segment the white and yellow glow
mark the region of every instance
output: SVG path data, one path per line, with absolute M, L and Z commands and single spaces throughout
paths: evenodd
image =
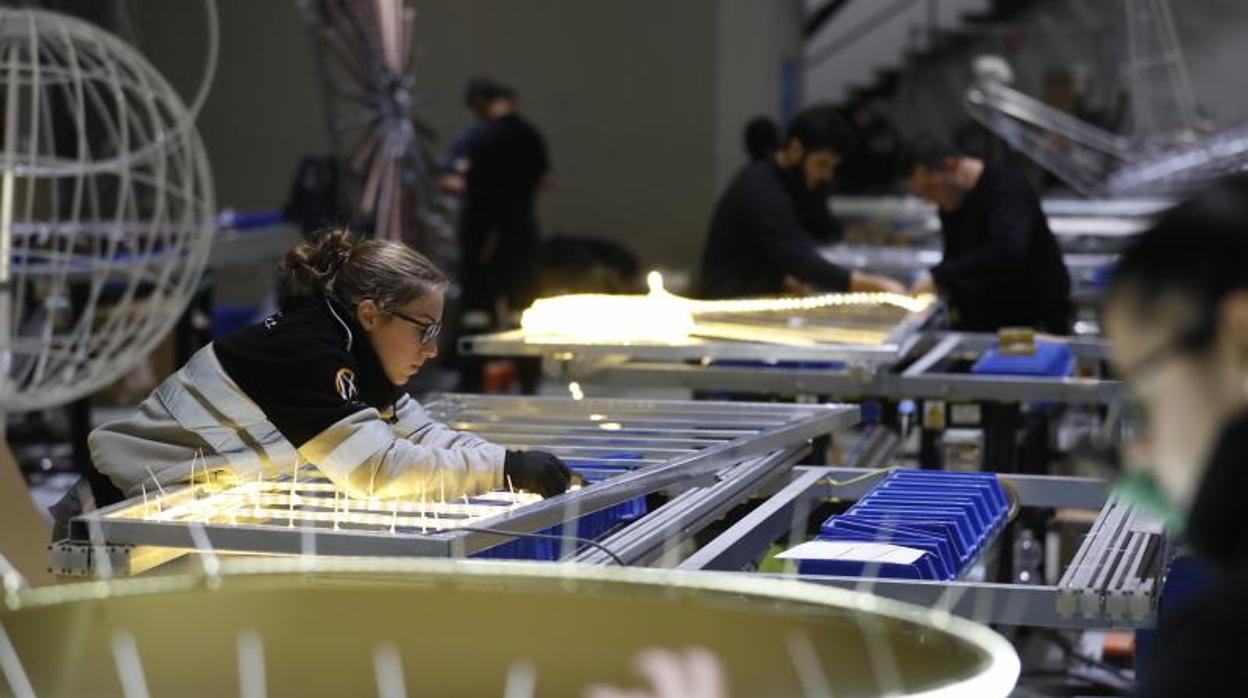
M 664 289 L 659 275 L 652 272 L 649 295 L 578 294 L 538 299 L 523 313 L 521 324 L 526 333 L 534 335 L 573 337 L 592 343 L 647 341 L 665 343 L 685 341 L 693 331 L 694 323 L 689 300 L 670 294 Z
M 835 293 L 806 297 L 706 301 L 690 299 L 672 294 L 664 288 L 661 274 L 652 271 L 647 278 L 649 292 L 643 295 L 576 294 L 539 299 L 523 314 L 521 323 L 527 339 L 539 343 L 543 341 L 568 341 L 591 344 L 630 343 L 686 344 L 699 335 L 790 344 L 811 344 L 827 340 L 804 337 L 800 331 L 760 333 L 759 328 L 741 328 L 739 337 L 732 336 L 733 330 L 725 315 L 770 312 L 799 312 L 850 306 L 891 306 L 913 314 L 926 309 L 934 299 L 930 296 L 915 297 L 891 293 Z M 838 342 L 865 343 L 877 339 L 880 333 L 846 330 L 843 335 L 833 335 Z M 715 315 L 715 321 L 699 322 L 701 315 Z
M 452 529 L 473 524 L 504 512 L 542 500 L 540 495 L 511 490 L 494 492 L 444 501 L 350 498 L 327 480 L 307 471 L 301 476 L 271 480 L 214 479 L 210 482 L 194 483 L 176 492 L 155 494 L 145 489 L 143 503 L 109 514 L 110 518 L 175 523 L 192 523 L 291 528 L 331 528 L 394 534 Z

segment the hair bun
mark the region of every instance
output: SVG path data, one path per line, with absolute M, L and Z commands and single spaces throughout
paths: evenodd
M 343 227 L 318 233 L 312 240 L 293 245 L 287 252 L 278 269 L 279 291 L 282 306 L 287 307 L 295 301 L 304 298 L 328 295 L 332 292 L 334 280 L 348 260 L 357 242 L 351 232 Z
M 351 307 L 366 299 L 372 300 L 382 309 L 396 309 L 411 300 L 442 289 L 449 283 L 447 276 L 423 255 L 400 242 L 379 240 L 359 240 L 346 229 L 332 229 L 319 234 L 313 240 L 294 245 L 279 266 L 280 296 L 281 307 L 289 308 L 303 299 L 330 296 Z

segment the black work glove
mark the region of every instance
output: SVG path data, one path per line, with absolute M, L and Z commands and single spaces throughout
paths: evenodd
M 572 480 L 572 472 L 559 458 L 549 453 L 540 451 L 506 451 L 504 466 L 504 477 L 515 488 L 537 493 L 544 497 L 550 497 L 566 492 Z

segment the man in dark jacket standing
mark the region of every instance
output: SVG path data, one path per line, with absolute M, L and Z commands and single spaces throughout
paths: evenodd
M 506 323 L 508 318 L 494 317 L 501 301 L 510 313 L 526 309 L 536 294 L 539 234 L 535 211 L 537 194 L 550 168 L 545 142 L 539 132 L 517 112 L 516 95 L 510 88 L 496 86 L 484 106 L 486 119 L 468 144 L 466 186 L 460 225 L 465 310 L 485 311 L 497 323 Z
M 715 208 L 701 262 L 698 290 L 703 298 L 730 298 L 830 291 L 905 291 L 895 280 L 844 269 L 824 259 L 817 248 L 828 222 L 811 210 L 815 206 L 826 206 L 826 196 L 817 200 L 815 193 L 826 190 L 841 156 L 850 146 L 848 131 L 831 107 L 811 107 L 798 114 L 788 128 L 786 145 L 773 155 L 750 163 L 734 178 Z
M 990 332 L 1008 326 L 1030 327 L 1057 334 L 1069 334 L 1073 311 L 1070 296 L 1070 278 L 1057 243 L 1041 207 L 1039 197 L 1021 173 L 1007 166 L 991 166 L 976 158 L 964 156 L 950 146 L 929 137 L 918 138 L 902 159 L 903 174 L 911 191 L 939 207 L 944 250 L 943 260 L 912 287 L 912 292 L 938 292 L 949 300 L 955 330 Z

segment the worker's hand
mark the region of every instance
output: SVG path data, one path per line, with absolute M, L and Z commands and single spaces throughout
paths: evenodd
M 933 295 L 937 293 L 937 289 L 934 281 L 930 273 L 925 272 L 913 283 L 909 291 L 911 295 L 918 296 L 928 294 Z
M 784 291 L 787 295 L 796 296 L 807 296 L 811 295 L 815 292 L 813 287 L 791 276 L 786 275 L 783 280 Z
M 441 176 L 437 181 L 438 189 L 444 193 L 458 196 L 464 194 L 466 190 L 466 180 L 462 175 L 452 173 Z
M 906 290 L 902 283 L 887 277 L 855 271 L 851 275 L 849 291 L 857 293 L 865 293 L 878 292 L 904 294 Z
M 633 661 L 638 671 L 646 679 L 648 686 L 636 689 L 629 689 L 607 685 L 592 685 L 584 691 L 581 698 L 727 698 L 729 694 L 726 672 L 721 661 L 708 649 L 701 647 L 693 647 L 683 650 L 669 650 L 654 648 L 642 650 Z
M 507 451 L 504 463 L 504 477 L 515 488 L 539 494 L 544 497 L 550 497 L 566 492 L 572 481 L 572 472 L 560 459 L 552 454 L 540 451 Z

